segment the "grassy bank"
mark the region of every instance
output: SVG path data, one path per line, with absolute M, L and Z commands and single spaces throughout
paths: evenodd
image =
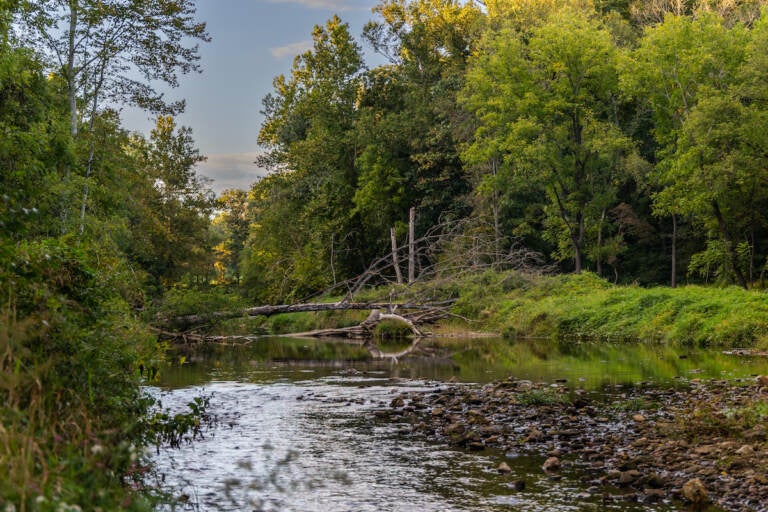
M 768 348 L 768 292 L 748 291 L 737 287 L 685 286 L 674 289 L 666 287 L 617 286 L 590 273 L 578 275 L 536 276 L 512 272 L 489 272 L 456 279 L 420 283 L 416 285 L 367 290 L 356 297 L 359 302 L 385 302 L 391 299 L 406 302 L 425 302 L 456 299 L 452 309 L 455 316 L 432 328 L 437 334 L 457 334 L 471 332 L 497 332 L 508 338 L 573 338 L 596 341 L 645 341 L 704 347 L 747 347 Z M 355 325 L 366 318 L 368 311 L 327 311 L 283 314 L 266 317 L 241 317 L 217 321 L 206 327 L 210 334 L 283 334 Z M 201 313 L 245 307 L 250 304 L 234 294 L 221 290 L 201 292 L 183 289 L 164 303 L 163 315 Z M 400 336 L 403 325 L 382 324 L 378 333 L 383 338 Z M 325 301 L 337 301 L 338 297 L 325 297 Z
M 682 344 L 687 346 L 768 347 L 768 294 L 760 291 L 748 291 L 734 287 L 722 288 L 698 286 L 644 288 L 637 286 L 616 286 L 591 274 L 530 277 L 514 273 L 486 273 L 469 279 L 456 287 L 459 298 L 454 311 L 468 318 L 478 319 L 483 328 L 497 331 L 508 337 L 567 337 L 611 341 L 651 341 Z

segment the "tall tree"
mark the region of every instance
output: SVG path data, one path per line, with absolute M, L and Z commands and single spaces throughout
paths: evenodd
M 536 183 L 547 193 L 548 201 L 545 207 L 549 237 L 558 244 L 557 258 L 573 258 L 575 272 L 582 272 L 587 245 L 599 235 L 606 210 L 616 203 L 616 189 L 626 157 L 634 151 L 631 142 L 621 131 L 615 117 L 618 94 L 617 50 L 610 33 L 595 19 L 580 11 L 565 9 L 552 15 L 528 35 L 509 28 L 490 33 L 469 74 L 464 96 L 465 106 L 478 117 L 478 126 L 474 141 L 464 153 L 468 163 L 479 164 L 495 160 L 510 173 Z
M 655 125 L 654 136 L 659 146 L 657 170 L 650 176 L 658 188 L 654 201 L 657 214 L 688 215 L 704 226 L 714 242 L 695 261 L 718 262 L 723 277 L 732 276 L 739 285 L 746 287 L 748 279 L 743 255 L 751 250 L 750 233 L 758 220 L 754 214 L 762 200 L 759 167 L 750 163 L 743 142 L 745 134 L 752 128 L 748 121 L 744 98 L 739 98 L 739 89 L 750 33 L 743 25 L 729 26 L 720 15 L 699 11 L 696 16 L 667 16 L 661 24 L 648 28 L 624 74 L 626 89 L 648 101 L 653 111 Z
M 270 150 L 263 162 L 280 175 L 256 185 L 252 198 L 266 201 L 273 197 L 282 197 L 287 203 L 279 207 L 285 217 L 259 216 L 267 210 L 256 203 L 251 209 L 259 228 L 251 232 L 250 253 L 245 260 L 244 276 L 251 282 L 272 279 L 262 275 L 260 258 L 276 251 L 286 256 L 290 262 L 278 258 L 280 269 L 273 269 L 279 275 L 288 275 L 287 280 L 292 283 L 310 283 L 316 287 L 331 283 L 335 269 L 341 274 L 355 274 L 365 267 L 365 244 L 359 243 L 361 232 L 360 223 L 350 208 L 357 180 L 355 139 L 353 130 L 357 112 L 357 102 L 363 61 L 360 48 L 350 34 L 348 25 L 335 16 L 324 25 L 314 27 L 312 49 L 296 57 L 290 75 L 277 77 L 274 81 L 274 92 L 263 99 L 265 120 L 259 133 L 259 142 Z M 285 225 L 303 228 L 286 234 Z M 281 241 L 276 240 L 277 233 L 288 237 Z
M 464 115 L 457 103 L 457 94 L 463 86 L 467 60 L 476 44 L 483 15 L 476 5 L 452 0 L 386 0 L 373 9 L 380 18 L 365 25 L 364 36 L 370 45 L 389 60 L 389 65 L 378 68 L 367 75 L 367 86 L 361 98 L 358 129 L 363 150 L 358 165 L 361 175 L 355 200 L 357 208 L 375 219 L 377 239 L 384 242 L 390 226 L 406 221 L 410 207 L 418 207 L 420 223 L 424 228 L 437 224 L 443 217 L 463 215 L 466 209 L 463 198 L 470 188 L 458 157 L 458 146 L 463 136 L 457 128 Z
M 198 47 L 189 43 L 195 40 L 209 41 L 205 25 L 194 20 L 195 8 L 192 0 L 28 0 L 15 22 L 22 29 L 25 43 L 33 45 L 45 55 L 52 70 L 63 77 L 66 87 L 72 136 L 76 138 L 85 120 L 87 133 L 93 131 L 95 119 L 105 100 L 114 103 L 135 105 L 155 113 L 175 114 L 184 109 L 184 102 L 167 103 L 155 87 L 157 81 L 173 87 L 178 86 L 178 75 L 199 70 Z M 79 232 L 83 234 L 95 154 L 94 138 L 89 136 L 91 143 L 86 148 L 81 159 L 82 173 L 85 177 L 80 204 Z M 69 205 L 65 204 L 62 214 L 63 219 L 62 230 L 67 230 L 66 221 Z
M 197 175 L 195 165 L 205 159 L 194 146 L 190 128 L 182 127 L 178 129 L 172 116 L 160 116 L 148 140 L 135 135 L 128 149 L 136 162 L 137 171 L 143 176 L 144 190 L 135 190 L 135 200 L 142 205 L 133 212 L 131 246 L 126 248 L 129 255 L 136 260 L 158 281 L 166 285 L 173 284 L 186 274 L 197 272 L 200 266 L 209 263 L 208 231 L 214 198 L 204 179 Z

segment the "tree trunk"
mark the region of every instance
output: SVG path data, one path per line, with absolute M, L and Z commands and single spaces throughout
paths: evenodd
M 494 178 L 492 206 L 494 229 L 494 266 L 497 267 L 500 259 L 500 225 L 499 202 L 499 195 L 497 183 L 498 165 L 498 159 L 494 158 L 491 161 L 492 174 Z
M 603 226 L 606 215 L 606 210 L 607 209 L 603 208 L 600 221 L 598 228 L 597 252 L 596 267 L 596 271 L 598 275 L 602 277 L 602 248 L 603 240 L 602 242 Z
M 735 276 L 738 284 L 745 289 L 749 289 L 744 275 L 739 267 L 738 256 L 735 245 L 719 206 L 718 202 L 715 199 L 712 203 L 713 211 L 718 222 L 722 237 L 726 244 L 726 248 L 730 257 L 733 270 Z
M 396 276 L 396 280 L 399 285 L 403 284 L 403 279 L 401 271 L 399 265 L 397 242 L 395 233 L 395 229 L 393 226 L 390 230 L 392 253 L 393 265 L 395 270 Z
M 445 309 L 453 300 L 443 302 L 427 304 L 397 303 L 363 303 L 347 302 L 325 303 L 308 303 L 285 305 L 269 305 L 259 306 L 233 311 L 223 311 L 204 314 L 180 316 L 168 319 L 158 318 L 158 324 L 174 324 L 182 326 L 190 326 L 208 322 L 215 319 L 225 319 L 246 316 L 268 316 L 283 313 L 352 310 L 373 309 L 379 309 L 393 312 L 398 309 L 409 310 L 435 311 Z
M 671 271 L 670 284 L 672 288 L 676 288 L 677 284 L 676 259 L 676 248 L 678 229 L 677 218 L 677 214 L 672 214 L 673 227 L 672 236 L 671 259 Z
M 408 283 L 410 284 L 415 281 L 415 208 L 411 206 L 409 213 L 409 245 L 408 268 Z
M 73 138 L 78 134 L 78 124 L 76 100 L 75 60 L 75 47 L 76 33 L 78 21 L 78 0 L 69 0 L 69 7 L 70 12 L 69 19 L 69 26 L 67 56 L 67 62 L 66 75 L 68 98 L 70 113 L 70 131 Z
M 584 222 L 584 217 L 582 212 L 578 212 L 576 216 L 577 218 L 577 227 L 578 231 L 576 233 L 572 232 L 571 236 L 574 247 L 575 273 L 578 274 L 582 273 L 583 267 L 583 256 L 582 251 L 585 227 Z

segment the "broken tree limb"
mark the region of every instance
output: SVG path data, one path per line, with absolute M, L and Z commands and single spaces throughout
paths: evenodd
M 396 281 L 398 285 L 403 284 L 403 280 L 401 271 L 399 266 L 398 251 L 395 229 L 393 226 L 390 230 L 392 253 L 393 264 L 396 274 Z

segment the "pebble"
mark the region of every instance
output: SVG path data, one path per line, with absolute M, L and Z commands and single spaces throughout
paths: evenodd
M 562 467 L 563 453 L 573 456 L 573 467 L 591 477 L 589 494 L 602 496 L 607 500 L 633 500 L 653 505 L 671 498 L 684 498 L 697 505 L 712 500 L 724 511 L 762 510 L 754 504 L 768 504 L 768 426 L 763 424 L 740 428 L 739 420 L 715 416 L 724 404 L 733 409 L 748 407 L 761 397 L 748 382 L 698 380 L 687 389 L 655 389 L 649 385 L 630 389 L 623 387 L 607 391 L 605 398 L 593 399 L 591 393 L 571 396 L 574 402 L 529 404 L 532 391 L 564 397 L 560 388 L 550 388 L 548 384 L 510 379 L 484 387 L 446 386 L 427 393 L 411 393 L 393 398 L 389 409 L 374 414 L 397 421 L 410 421 L 414 433 L 470 450 L 496 449 L 508 454 L 508 460 L 495 467 L 500 474 L 515 473 L 514 458 L 541 455 L 547 457 L 542 466 L 549 479 L 562 478 L 556 471 Z M 654 405 L 642 413 L 628 414 L 623 407 L 631 399 L 640 399 Z M 519 480 L 508 484 L 522 491 L 526 482 Z M 393 415 L 407 409 L 413 413 Z M 610 489 L 618 483 L 622 491 Z

